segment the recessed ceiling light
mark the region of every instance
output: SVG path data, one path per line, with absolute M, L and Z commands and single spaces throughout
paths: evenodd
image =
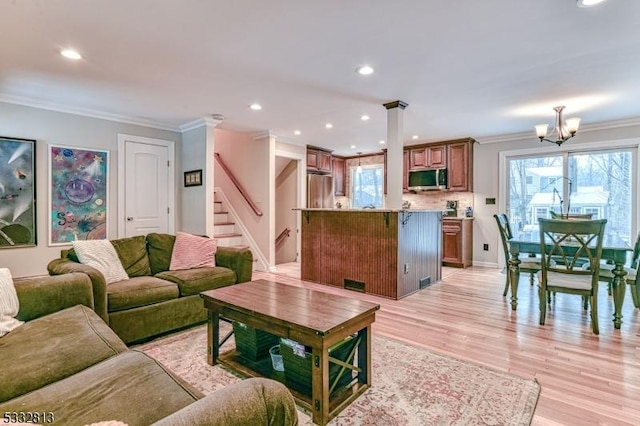
M 333 128 L 333 125 L 331 123 L 327 123 L 326 125 L 325 123 L 325 128 L 329 129 Z
M 420 137 L 417 135 L 413 135 L 412 138 L 414 140 L 416 140 Z
M 361 118 L 362 121 L 367 121 L 371 118 L 367 115 L 362 115 Z
M 299 130 L 295 130 L 294 133 L 296 135 L 300 135 L 301 133 L 301 131 Z
M 354 145 L 350 145 L 351 150 L 352 149 L 355 149 L 357 147 Z
M 608 0 L 577 0 L 577 6 L 583 8 L 591 7 L 596 6 L 607 1 Z
M 65 49 L 61 51 L 60 50 L 61 55 L 69 59 L 76 60 L 82 59 L 82 57 L 80 53 L 75 50 L 71 49 Z
M 254 103 L 249 106 L 251 110 L 257 111 L 262 109 L 262 107 L 261 105 L 257 103 Z
M 374 73 L 374 69 L 370 66 L 368 65 L 364 65 L 359 67 L 355 70 L 361 75 L 370 75 Z
M 385 141 L 384 140 L 380 140 L 379 143 L 380 144 L 385 144 Z

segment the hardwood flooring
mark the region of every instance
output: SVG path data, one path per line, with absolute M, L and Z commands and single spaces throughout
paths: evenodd
M 288 284 L 379 303 L 381 308 L 373 325 L 373 332 L 486 366 L 537 380 L 541 385 L 541 392 L 532 425 L 640 425 L 640 311 L 634 308 L 628 289 L 625 300 L 622 328 L 616 331 L 613 326 L 613 301 L 602 284 L 599 294 L 599 314 L 600 336 L 592 335 L 588 313 L 583 311 L 581 297 L 558 294 L 547 311 L 546 325 L 539 326 L 537 287 L 529 285 L 527 273 L 522 275 L 518 293 L 519 301 L 517 312 L 510 309 L 509 297 L 501 297 L 506 275 L 493 268 L 474 267 L 460 270 L 445 269 L 443 280 L 399 301 L 390 300 L 333 287 L 302 281 L 287 267 L 287 275 L 261 272 L 254 272 L 254 279 L 274 279 Z

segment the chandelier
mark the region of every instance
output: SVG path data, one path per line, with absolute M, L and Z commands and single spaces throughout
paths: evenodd
M 576 117 L 567 119 L 565 124 L 563 121 L 563 117 L 562 112 L 565 106 L 558 106 L 553 108 L 556 112 L 556 122 L 554 130 L 556 134 L 552 139 L 547 139 L 548 124 L 541 124 L 535 126 L 537 136 L 541 142 L 544 141 L 554 143 L 560 146 L 569 139 L 575 136 L 579 127 L 580 119 Z

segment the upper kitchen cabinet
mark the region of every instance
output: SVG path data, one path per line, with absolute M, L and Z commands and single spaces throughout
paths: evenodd
M 432 146 L 425 146 L 409 149 L 409 170 L 417 170 L 429 168 L 435 168 L 446 167 L 446 157 L 447 151 L 445 145 L 436 145 Z
M 403 178 L 402 183 L 403 193 L 405 193 L 409 192 L 408 185 L 409 160 L 410 156 L 409 155 L 409 151 L 404 149 L 403 154 Z
M 345 159 L 340 157 L 333 157 L 332 164 L 333 171 L 334 191 L 334 196 L 345 196 L 346 192 L 345 187 Z
M 331 151 L 326 150 L 319 148 L 308 146 L 307 149 L 307 172 L 312 173 L 323 173 L 332 174 L 332 155 Z
M 454 192 L 469 192 L 473 191 L 473 146 L 474 140 L 470 138 L 446 144 L 447 152 L 448 186 L 448 190 Z
M 473 192 L 473 145 L 476 141 L 472 138 L 459 139 L 411 146 L 405 147 L 404 153 L 403 190 L 409 190 L 405 185 L 410 171 L 440 168 L 447 167 L 447 190 L 451 192 Z

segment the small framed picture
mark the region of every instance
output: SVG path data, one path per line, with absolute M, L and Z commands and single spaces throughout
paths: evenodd
M 200 169 L 201 170 L 196 170 L 184 172 L 184 186 L 187 187 L 194 186 L 198 186 L 202 185 L 202 170 Z

